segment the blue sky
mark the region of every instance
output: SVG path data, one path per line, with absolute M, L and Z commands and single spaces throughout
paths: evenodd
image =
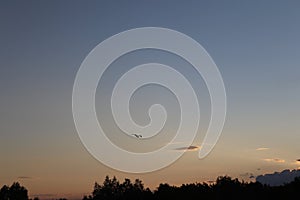
M 199 42 L 213 58 L 223 77 L 228 99 L 228 113 L 223 133 L 214 151 L 205 160 L 196 160 L 196 152 L 190 152 L 173 165 L 161 171 L 139 176 L 150 186 L 165 181 L 176 184 L 184 182 L 210 180 L 223 173 L 235 176 L 249 172 L 260 174 L 288 168 L 298 168 L 294 161 L 299 158 L 300 84 L 300 39 L 300 2 L 294 1 L 121 1 L 1 1 L 0 12 L 0 85 L 1 95 L 0 108 L 1 132 L 0 149 L 0 184 L 8 184 L 24 175 L 32 178 L 19 180 L 29 187 L 33 194 L 56 193 L 67 196 L 75 191 L 77 196 L 89 191 L 95 180 L 101 180 L 107 174 L 123 177 L 137 177 L 137 175 L 127 174 L 115 171 L 106 167 L 92 158 L 84 148 L 77 135 L 72 116 L 72 89 L 77 70 L 85 57 L 98 43 L 115 34 L 132 28 L 152 26 L 170 28 L 184 33 Z M 140 62 L 148 59 L 145 53 L 140 58 L 133 56 L 123 62 L 130 64 L 136 59 Z M 166 58 L 168 63 L 177 65 L 168 55 L 159 57 L 156 52 L 152 52 L 158 60 Z M 204 125 L 208 110 L 205 106 L 205 91 L 204 96 Z M 199 82 L 201 92 L 206 88 Z M 196 143 L 203 139 L 201 133 Z M 144 95 L 136 97 L 137 101 Z M 263 147 L 269 149 L 255 150 Z

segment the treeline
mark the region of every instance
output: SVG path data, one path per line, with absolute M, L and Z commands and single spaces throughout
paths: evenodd
M 0 200 L 28 200 L 28 192 L 26 188 L 22 186 L 17 182 L 15 183 L 13 183 L 10 187 L 6 185 L 4 185 L 0 190 Z
M 161 183 L 153 192 L 149 188 L 145 188 L 141 180 L 137 179 L 133 182 L 129 179 L 125 179 L 123 182 L 119 182 L 116 177 L 110 178 L 107 176 L 102 184 L 95 183 L 91 194 L 83 197 L 83 200 L 169 200 L 167 199 L 176 200 L 202 199 L 205 200 L 228 200 L 226 199 L 234 200 L 281 199 L 300 199 L 300 178 L 296 178 L 293 182 L 280 186 L 273 187 L 256 182 L 252 182 L 248 183 L 243 181 L 242 182 L 237 179 L 233 179 L 228 176 L 224 176 L 218 177 L 214 184 L 198 183 L 184 184 L 180 186 L 173 186 L 166 183 Z M 0 200 L 28 200 L 28 190 L 18 183 L 13 183 L 10 187 L 5 185 L 0 189 Z M 34 198 L 34 200 L 38 200 L 38 198 Z
M 194 199 L 213 200 L 235 200 L 280 199 L 300 199 L 300 178 L 296 178 L 293 182 L 281 186 L 273 187 L 256 182 L 252 182 L 248 183 L 243 181 L 242 182 L 237 179 L 233 179 L 228 176 L 224 176 L 218 177 L 214 184 L 198 183 L 184 184 L 180 186 L 172 186 L 166 183 L 161 183 L 156 190 L 152 191 L 148 188 L 145 188 L 141 180 L 137 179 L 132 183 L 130 179 L 125 179 L 123 183 L 121 183 L 114 177 L 110 179 L 107 175 L 102 185 L 99 185 L 96 181 L 92 194 L 83 198 L 83 200 L 169 200 L 167 199 L 176 200 Z
M 39 200 L 38 196 L 32 199 L 29 199 L 28 195 L 28 191 L 25 187 L 21 186 L 18 182 L 14 182 L 11 186 L 4 185 L 0 190 L 0 200 Z M 59 200 L 68 200 L 64 198 L 59 198 L 61 199 L 56 199 Z

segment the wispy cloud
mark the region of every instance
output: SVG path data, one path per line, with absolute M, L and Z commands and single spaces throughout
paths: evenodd
M 265 160 L 263 161 L 270 162 L 281 163 L 285 163 L 285 160 L 277 158 L 267 158 L 262 160 Z
M 40 197 L 44 198 L 48 197 L 49 198 L 57 196 L 56 194 L 33 194 L 30 196 Z
M 182 147 L 176 148 L 173 150 L 184 151 L 196 151 L 201 147 L 197 146 L 190 146 L 186 147 Z
M 217 182 L 214 180 L 207 180 L 209 181 L 204 181 L 208 184 L 213 184 Z
M 259 147 L 261 148 L 256 148 L 256 151 L 262 151 L 269 150 L 269 148 L 263 147 Z
M 240 174 L 240 176 L 244 178 L 244 177 L 252 179 L 256 177 L 255 176 L 253 173 L 247 172 L 243 174 Z
M 34 177 L 26 176 L 21 176 L 17 177 L 17 179 L 32 179 Z
M 300 167 L 300 159 L 297 159 L 297 160 L 291 163 L 291 164 L 295 165 L 299 165 Z

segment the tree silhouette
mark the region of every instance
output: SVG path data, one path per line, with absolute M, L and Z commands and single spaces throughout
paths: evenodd
M 91 196 L 84 196 L 83 200 L 90 200 L 88 199 L 98 200 L 102 199 L 109 200 L 113 200 L 140 199 L 151 199 L 152 193 L 149 188 L 145 189 L 143 184 L 141 180 L 138 179 L 137 178 L 133 184 L 130 179 L 125 179 L 123 183 L 120 183 L 114 176 L 111 180 L 108 175 L 106 176 L 104 181 L 102 185 L 101 185 L 96 182 L 94 185 L 94 189 Z
M 300 195 L 300 177 L 296 178 L 293 182 L 280 186 L 275 186 L 263 185 L 258 182 L 252 182 L 248 183 L 234 179 L 228 176 L 219 176 L 214 184 L 200 183 L 183 184 L 180 186 L 173 186 L 166 183 L 161 183 L 153 192 L 149 188 L 145 188 L 143 183 L 140 179 L 136 179 L 133 183 L 130 179 L 126 178 L 121 184 L 116 177 L 110 178 L 106 176 L 102 184 L 95 182 L 93 190 L 91 194 L 83 197 L 83 200 L 164 200 L 168 199 L 177 200 L 193 199 L 214 200 L 223 200 L 227 199 L 234 200 L 248 200 L 285 199 L 297 199 Z M 13 183 L 10 187 L 5 185 L 0 190 L 0 200 L 28 200 L 27 189 L 18 183 Z M 38 198 L 34 198 L 34 200 L 38 200 Z M 65 199 L 58 199 L 61 200 L 67 200 Z
M 103 184 L 104 185 L 100 185 L 96 182 L 94 186 L 94 190 L 92 194 L 93 199 L 98 200 L 102 199 L 113 200 L 117 199 L 121 192 L 120 188 L 120 184 L 118 180 L 117 180 L 115 176 L 111 179 L 110 180 L 109 176 L 106 176 L 104 181 Z
M 6 185 L 5 185 L 1 188 L 0 193 L 0 200 L 9 200 L 9 187 Z
M 9 187 L 5 185 L 1 188 L 0 193 L 0 200 L 28 200 L 28 192 L 26 188 L 22 186 L 17 182 L 15 182 Z
M 242 198 L 242 196 L 241 194 L 243 190 L 243 183 L 239 182 L 238 179 L 232 179 L 231 177 L 227 176 L 222 176 L 217 178 L 216 183 L 213 187 L 212 189 L 213 189 L 215 196 L 216 199 L 236 199 Z
M 123 183 L 120 183 L 114 176 L 111 180 L 108 176 L 104 179 L 103 185 L 95 184 L 93 193 L 90 197 L 85 196 L 82 200 L 99 200 L 97 199 L 108 200 L 112 199 L 121 200 L 138 199 L 155 200 L 163 200 L 170 199 L 174 200 L 191 199 L 228 200 L 226 199 L 237 200 L 244 199 L 242 200 L 264 199 L 291 199 L 300 196 L 300 178 L 296 178 L 293 182 L 279 187 L 273 187 L 256 182 L 244 183 L 246 182 L 241 182 L 237 179 L 233 179 L 228 176 L 219 176 L 214 184 L 198 183 L 184 184 L 180 186 L 172 186 L 166 183 L 161 183 L 153 192 L 148 188 L 145 189 L 141 180 L 137 179 L 132 183 L 130 179 L 125 179 Z

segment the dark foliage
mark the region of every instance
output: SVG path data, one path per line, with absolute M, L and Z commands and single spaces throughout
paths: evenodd
M 107 176 L 101 185 L 96 182 L 92 193 L 88 196 L 84 196 L 83 200 L 165 200 L 169 199 L 176 200 L 200 199 L 207 200 L 239 200 L 282 199 L 297 199 L 300 195 L 300 178 L 296 178 L 293 182 L 282 186 L 272 187 L 267 185 L 263 185 L 258 182 L 251 182 L 249 183 L 241 182 L 237 179 L 232 179 L 231 177 L 225 176 L 218 177 L 215 183 L 211 184 L 203 183 L 198 183 L 184 184 L 180 186 L 172 186 L 166 183 L 162 183 L 152 192 L 149 188 L 145 188 L 141 180 L 137 179 L 133 182 L 129 179 L 125 179 L 121 184 L 115 177 L 111 178 Z M 13 183 L 10 187 L 5 185 L 0 190 L 0 200 L 28 200 L 28 190 L 18 183 Z
M 13 183 L 10 187 L 5 185 L 0 189 L 0 200 L 28 200 L 28 192 L 26 188 L 22 186 L 17 182 L 15 183 Z
M 111 180 L 107 175 L 102 185 L 100 185 L 96 182 L 94 186 L 94 191 L 93 189 L 92 195 L 83 197 L 83 200 L 98 200 L 102 199 L 109 200 L 128 200 L 132 199 L 141 200 L 151 200 L 153 195 L 149 188 L 145 189 L 143 184 L 141 180 L 137 179 L 136 179 L 133 184 L 130 179 L 125 179 L 123 183 L 120 183 L 114 176 Z
M 130 200 L 128 199 L 138 200 L 142 199 L 149 200 L 165 200 L 170 199 L 174 200 L 191 199 L 228 200 L 226 199 L 234 200 L 273 199 L 293 199 L 300 196 L 300 178 L 297 178 L 292 182 L 283 186 L 276 187 L 272 187 L 255 182 L 245 183 L 227 176 L 218 177 L 214 184 L 198 183 L 184 184 L 180 186 L 172 186 L 166 183 L 161 183 L 156 190 L 152 192 L 147 188 L 145 189 L 143 184 L 138 178 L 133 184 L 129 179 L 125 179 L 123 183 L 120 183 L 114 176 L 111 180 L 107 175 L 102 185 L 95 183 L 94 189 L 91 196 L 84 196 L 83 200 Z

